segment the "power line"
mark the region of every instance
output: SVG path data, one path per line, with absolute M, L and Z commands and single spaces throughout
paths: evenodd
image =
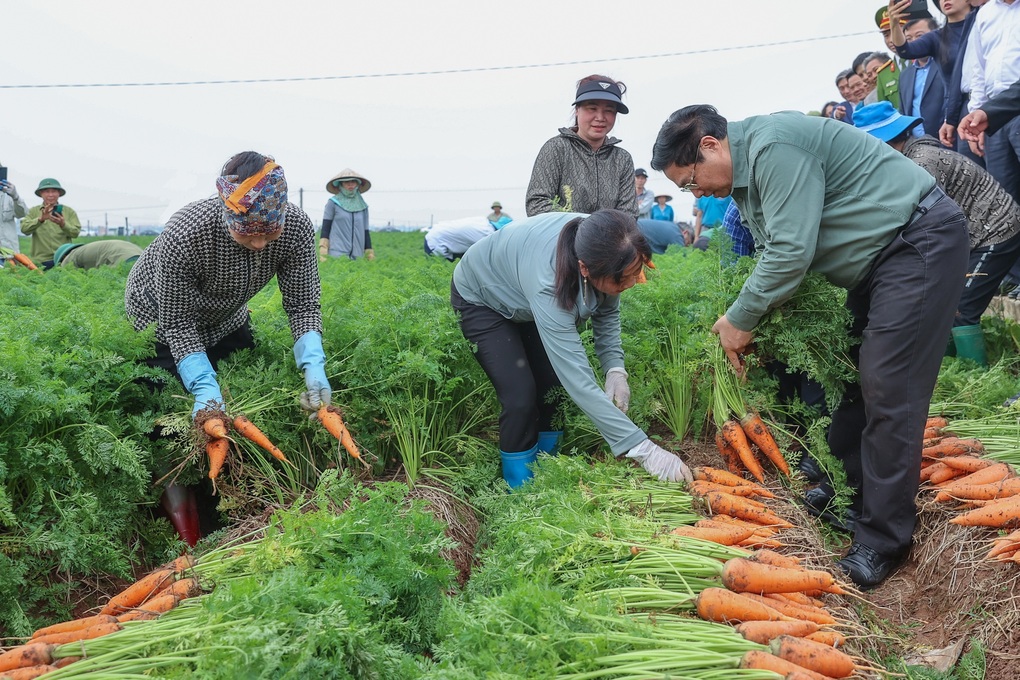
M 167 87 L 209 85 L 286 83 L 390 78 L 533 69 L 588 64 L 646 60 L 756 49 L 873 35 L 873 31 L 834 35 L 728 47 L 716 47 L 699 50 L 609 58 L 551 62 L 534 64 L 463 68 L 453 69 L 325 76 L 215 80 L 135 82 L 121 83 L 76 83 L 0 85 L 0 89 L 55 89 L 117 87 Z

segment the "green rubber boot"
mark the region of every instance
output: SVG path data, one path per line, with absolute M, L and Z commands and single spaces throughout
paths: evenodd
M 958 357 L 972 360 L 982 367 L 987 367 L 987 357 L 983 334 L 980 325 L 971 325 L 952 328 L 952 334 L 956 347 Z

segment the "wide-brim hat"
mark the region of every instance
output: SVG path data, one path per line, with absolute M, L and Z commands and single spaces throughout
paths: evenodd
M 665 198 L 666 202 L 670 202 L 672 200 L 672 196 L 667 194 L 659 194 L 655 196 L 655 198 L 656 202 L 659 198 Z
M 59 265 L 69 251 L 80 246 L 85 245 L 80 243 L 66 243 L 61 245 L 55 250 L 53 259 L 54 265 Z
M 883 101 L 863 106 L 854 112 L 854 126 L 868 133 L 884 142 L 888 142 L 921 123 L 922 118 L 903 115 L 892 106 L 891 102 Z
M 34 193 L 41 198 L 41 192 L 46 189 L 57 189 L 60 196 L 64 196 L 66 192 L 55 178 L 46 178 L 41 180 L 37 188 Z
M 363 194 L 367 192 L 371 187 L 371 182 L 364 176 L 350 168 L 346 168 L 330 179 L 326 186 L 326 190 L 333 194 L 339 194 L 339 185 L 342 181 L 349 180 L 356 180 L 360 182 L 359 192 Z
M 622 101 L 622 92 L 619 86 L 612 82 L 604 80 L 597 80 L 584 83 L 579 86 L 576 92 L 575 100 L 572 105 L 575 106 L 582 102 L 595 100 L 610 101 L 617 104 L 617 112 L 623 114 L 629 113 L 629 109 Z

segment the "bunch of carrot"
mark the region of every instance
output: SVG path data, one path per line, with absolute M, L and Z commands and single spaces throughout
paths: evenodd
M 717 427 L 716 444 L 719 451 L 731 472 L 742 475 L 744 471 L 750 472 L 759 482 L 764 482 L 764 471 L 751 446 L 752 443 L 783 475 L 790 476 L 790 469 L 770 431 L 757 413 L 748 411 L 741 396 L 737 378 L 730 369 L 724 354 L 720 348 L 716 353 L 714 368 L 713 418 Z
M 166 567 L 154 570 L 112 597 L 98 614 L 55 624 L 36 630 L 27 642 L 0 655 L 0 678 L 34 678 L 63 665 L 55 652 L 58 646 L 102 637 L 121 630 L 124 622 L 155 618 L 175 607 L 180 601 L 199 593 L 198 580 L 186 574 L 194 565 L 193 558 L 185 554 Z
M 920 480 L 936 490 L 935 501 L 942 503 L 956 502 L 958 509 L 968 510 L 952 518 L 949 522 L 963 526 L 980 526 L 1004 529 L 1020 525 L 1020 479 L 1008 464 L 981 457 L 984 450 L 981 441 L 975 438 L 962 439 L 951 434 L 945 418 L 929 418 L 926 426 Z M 995 542 L 987 557 L 991 559 L 1015 561 L 1019 563 L 1017 532 Z
M 10 255 L 10 262 L 22 265 L 23 266 L 30 270 L 37 270 L 38 268 L 30 258 L 22 253 L 14 253 Z
M 692 470 L 695 480 L 687 489 L 692 495 L 702 498 L 712 513 L 711 518 L 698 521 L 692 526 L 681 526 L 673 530 L 674 534 L 698 538 L 722 544 L 750 548 L 766 547 L 777 548 L 783 546 L 775 536 L 779 531 L 792 525 L 771 511 L 760 499 L 770 499 L 775 497 L 773 493 L 761 485 L 725 470 L 704 466 Z
M 195 425 L 199 425 L 206 436 L 205 450 L 209 460 L 209 468 L 208 477 L 215 483 L 227 458 L 231 441 L 229 434 L 230 426 L 236 432 L 268 452 L 275 458 L 286 463 L 290 463 L 283 453 L 250 419 L 243 415 L 238 415 L 231 420 L 224 412 L 201 412 Z

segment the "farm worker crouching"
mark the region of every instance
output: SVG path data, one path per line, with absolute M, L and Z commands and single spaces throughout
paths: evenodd
M 325 208 L 319 244 L 320 261 L 325 261 L 326 257 L 345 257 L 353 260 L 363 256 L 368 260 L 373 260 L 375 256 L 371 241 L 368 206 L 362 197 L 371 187 L 371 181 L 348 167 L 327 182 L 326 190 L 333 195 L 328 201 Z
M 48 178 L 41 180 L 34 194 L 43 199 L 43 203 L 30 209 L 21 223 L 21 232 L 31 237 L 31 259 L 47 270 L 53 266 L 53 254 L 58 246 L 70 242 L 80 234 L 81 228 L 80 220 L 73 209 L 68 206 L 59 203 L 59 199 L 67 193 L 56 179 Z
M 590 215 L 554 212 L 511 223 L 470 247 L 454 270 L 450 302 L 459 313 L 462 332 L 476 347 L 475 356 L 493 384 L 501 404 L 499 437 L 503 476 L 511 487 L 518 487 L 533 475 L 529 467 L 540 451 L 556 455 L 562 434 L 551 427 L 557 404 L 547 396 L 560 385 L 594 423 L 617 456 L 625 455 L 641 463 L 649 473 L 668 481 L 691 480 L 690 470 L 678 456 L 656 445 L 624 415 L 631 399 L 620 336 L 619 295 L 643 278 L 643 268 L 651 263 L 651 252 L 632 215 L 615 210 L 603 210 Z M 599 387 L 577 328 L 591 319 L 595 350 L 605 377 L 605 392 Z
M 331 388 L 325 373 L 319 279 L 315 251 L 315 232 L 308 215 L 289 201 L 284 170 L 270 157 L 249 150 L 227 160 L 216 183 L 218 196 L 190 203 L 170 217 L 163 232 L 145 249 L 129 274 L 125 295 L 126 310 L 138 331 L 155 324 L 156 355 L 146 363 L 173 373 L 194 397 L 193 415 L 205 407 L 219 408 L 223 399 L 216 375 L 217 363 L 235 351 L 254 346 L 247 304 L 275 275 L 295 343 L 293 356 L 304 375 L 306 391 L 301 396 L 302 406 L 311 411 L 331 402 Z
M 887 101 L 861 107 L 855 114 L 854 124 L 903 154 L 935 178 L 939 187 L 962 208 L 968 222 L 970 257 L 962 294 L 952 329 L 952 338 L 957 356 L 969 359 L 983 366 L 987 365 L 985 345 L 979 318 L 998 291 L 1000 284 L 1020 255 L 1020 206 L 999 182 L 984 169 L 963 155 L 943 146 L 934 137 L 913 135 L 912 130 L 922 122 L 922 118 L 902 115 Z
M 142 255 L 142 248 L 128 241 L 113 239 L 105 239 L 84 244 L 80 243 L 64 244 L 57 248 L 53 258 L 54 266 L 89 269 L 104 266 L 116 266 L 126 262 L 134 262 Z
M 833 414 L 828 439 L 832 453 L 843 462 L 859 514 L 850 551 L 837 564 L 861 587 L 873 587 L 885 579 L 909 551 L 916 522 L 915 498 L 919 482 L 923 429 L 945 345 L 960 297 L 968 257 L 966 220 L 958 205 L 938 188 L 933 177 L 894 149 L 857 129 L 834 120 L 787 111 L 729 123 L 710 105 L 692 105 L 675 112 L 665 121 L 654 144 L 652 164 L 680 188 L 697 196 L 732 196 L 760 251 L 756 264 L 735 301 L 712 327 L 732 364 L 741 372 L 759 320 L 795 292 L 808 270 L 820 272 L 834 285 L 847 289 L 847 305 L 855 321 L 851 332 L 862 340 L 855 353 L 860 375 L 859 385 L 849 386 L 844 399 Z

